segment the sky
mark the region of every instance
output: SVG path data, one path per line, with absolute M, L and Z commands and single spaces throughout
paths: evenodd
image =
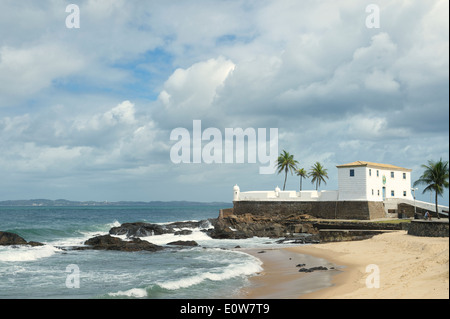
M 271 190 L 283 184 L 284 175 L 260 173 L 261 162 L 249 160 L 252 149 L 244 147 L 245 161 L 211 162 L 202 157 L 198 163 L 177 162 L 171 155 L 178 142 L 170 136 L 179 127 L 190 133 L 192 143 L 178 153 L 190 150 L 190 155 L 199 154 L 213 138 L 194 144 L 194 121 L 201 121 L 201 132 L 209 128 L 224 139 L 227 127 L 267 131 L 267 142 L 270 128 L 278 129 L 278 153 L 285 149 L 308 171 L 318 160 L 328 171 L 328 179 L 322 190 L 337 190 L 337 165 L 360 160 L 395 165 L 412 169 L 412 181 L 418 179 L 429 160 L 449 160 L 449 2 L 445 0 L 418 1 L 354 0 L 331 1 L 291 0 L 182 0 L 159 1 L 93 0 L 68 1 L 56 0 L 30 1 L 1 0 L 0 6 L 0 200 L 37 198 L 108 201 L 232 201 L 233 186 L 237 183 L 242 191 Z M 299 189 L 299 177 L 288 175 L 286 189 Z M 430 194 L 423 195 L 421 186 L 416 198 L 429 201 Z M 309 180 L 304 180 L 302 189 L 315 189 Z M 447 190 L 439 202 L 448 205 Z M 79 10 L 65 10 L 73 2 Z

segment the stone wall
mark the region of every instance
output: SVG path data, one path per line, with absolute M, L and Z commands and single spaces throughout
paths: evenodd
M 384 207 L 382 202 L 357 201 L 233 201 L 233 214 L 237 215 L 250 214 L 257 216 L 271 215 L 274 216 L 283 216 L 307 214 L 318 218 L 331 219 L 348 219 L 367 220 L 385 217 Z
M 411 235 L 427 237 L 449 237 L 449 222 L 447 218 L 443 220 L 434 220 L 430 221 L 420 220 L 412 220 L 408 231 L 408 235 Z
M 406 215 L 404 216 L 410 218 L 414 217 L 414 205 L 412 205 L 404 203 L 399 203 L 398 206 L 397 212 Z M 431 210 L 427 210 L 419 207 L 416 207 L 416 213 L 419 217 L 423 217 L 427 211 L 434 217 L 437 217 L 435 209 Z

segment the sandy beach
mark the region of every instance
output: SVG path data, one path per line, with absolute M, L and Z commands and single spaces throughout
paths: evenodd
M 251 278 L 251 286 L 242 292 L 242 298 L 270 298 L 291 299 L 295 298 L 328 299 L 336 298 L 341 299 L 449 299 L 449 238 L 418 237 L 409 235 L 404 231 L 398 231 L 375 236 L 370 239 L 359 241 L 328 243 L 267 250 L 248 250 L 247 252 L 263 260 L 263 272 L 259 275 Z M 307 268 L 322 265 L 330 270 L 299 274 L 297 264 L 306 264 Z

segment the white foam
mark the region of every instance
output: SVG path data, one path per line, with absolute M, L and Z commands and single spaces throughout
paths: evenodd
M 145 240 L 157 245 L 165 245 L 170 242 L 182 240 L 185 241 L 209 241 L 213 238 L 210 237 L 199 228 L 192 229 L 186 228 L 182 229 L 188 229 L 192 231 L 192 233 L 188 235 L 175 235 L 172 233 L 168 234 L 156 235 L 153 236 L 139 237 L 143 240 Z
M 31 261 L 34 261 L 42 258 L 46 258 L 54 255 L 58 251 L 62 251 L 57 248 L 50 245 L 45 245 L 43 246 L 34 247 L 28 246 L 9 246 L 0 248 L 0 261 L 5 262 Z
M 227 280 L 235 277 L 248 276 L 256 273 L 262 271 L 262 262 L 258 259 L 245 253 L 241 253 L 251 258 L 249 258 L 240 262 L 236 262 L 225 267 L 220 267 L 211 269 L 211 271 L 204 272 L 188 277 L 183 278 L 176 280 L 166 282 L 156 283 L 162 288 L 170 290 L 174 290 L 188 287 L 199 284 L 206 280 L 219 281 Z
M 134 288 L 124 291 L 119 291 L 115 293 L 108 293 L 108 295 L 115 297 L 120 297 L 122 296 L 134 298 L 144 298 L 148 296 L 146 289 L 142 288 Z

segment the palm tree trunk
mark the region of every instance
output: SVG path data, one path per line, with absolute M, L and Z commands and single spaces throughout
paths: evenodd
M 300 191 L 302 191 L 302 177 L 300 177 Z
M 285 188 L 287 177 L 287 169 L 285 172 L 285 178 L 284 183 L 283 190 L 284 192 Z
M 436 191 L 435 199 L 435 203 L 437 218 L 440 219 L 438 207 L 438 192 Z

